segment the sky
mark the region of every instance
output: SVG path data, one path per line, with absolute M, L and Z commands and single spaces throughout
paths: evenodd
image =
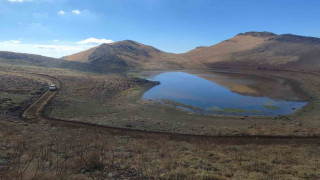
M 198 46 L 209 46 L 230 38 L 242 32 L 253 31 L 268 31 L 280 34 L 288 33 L 307 36 L 320 37 L 320 0 L 0 0 L 0 51 L 8 51 L 30 53 L 60 58 L 101 44 L 130 39 L 145 44 L 150 45 L 167 52 L 180 53 L 186 52 Z

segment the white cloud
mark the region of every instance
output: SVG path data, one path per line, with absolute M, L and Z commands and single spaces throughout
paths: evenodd
M 65 11 L 61 10 L 56 14 L 61 15 L 65 15 L 66 14 Z
M 111 40 L 103 39 L 89 38 L 87 39 L 86 39 L 82 41 L 77 42 L 77 44 L 97 44 L 95 45 L 106 43 L 112 43 L 113 41 Z
M 44 49 L 59 49 L 59 46 L 53 45 L 34 45 L 35 48 Z
M 99 40 L 99 44 L 104 43 L 108 43 L 113 42 L 112 40 L 89 38 L 88 42 L 86 40 L 78 42 L 61 42 L 58 40 L 54 40 L 50 42 L 52 43 L 40 44 L 28 43 L 24 43 L 18 40 L 12 40 L 4 41 L 0 42 L 0 51 L 8 51 L 24 53 L 36 54 L 51 57 L 59 58 L 65 56 L 83 51 L 96 46 L 97 45 L 97 41 L 92 41 L 89 39 Z
M 61 40 L 58 39 L 54 39 L 53 42 L 59 42 Z
M 72 10 L 72 13 L 77 15 L 81 14 L 81 11 L 76 9 L 77 10 Z
M 20 3 L 30 1 L 34 1 L 32 0 L 8 0 L 6 1 L 12 2 L 16 2 Z
M 18 40 L 9 40 L 7 41 L 3 41 L 3 43 L 8 44 L 19 44 L 22 42 Z

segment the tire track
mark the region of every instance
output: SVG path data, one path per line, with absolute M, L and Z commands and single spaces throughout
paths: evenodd
M 53 98 L 57 95 L 59 90 L 61 89 L 62 85 L 61 81 L 58 80 L 58 79 L 51 76 L 46 75 L 42 74 L 37 74 L 29 73 L 27 74 L 34 75 L 35 75 L 43 79 L 46 79 L 49 85 L 50 84 L 56 84 L 58 89 L 56 91 L 52 91 L 48 90 L 36 101 L 25 110 L 22 115 L 22 118 L 31 121 L 37 121 L 41 120 L 43 121 L 47 119 L 43 116 L 43 111 L 44 109 Z

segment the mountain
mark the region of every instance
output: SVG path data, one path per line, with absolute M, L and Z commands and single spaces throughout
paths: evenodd
M 202 47 L 194 49 L 186 53 L 182 54 L 184 58 L 189 60 L 190 61 L 200 62 L 202 64 L 209 65 L 210 67 L 211 63 L 213 63 L 230 60 L 232 60 L 233 56 L 231 56 L 235 53 L 251 50 L 260 46 L 266 43 L 267 39 L 274 36 L 274 34 L 270 33 L 252 33 L 254 32 L 250 33 L 240 34 L 230 39 L 224 41 L 215 45 L 208 47 Z
M 232 38 L 208 47 L 202 46 L 196 48 L 188 52 L 180 54 L 167 53 L 150 46 L 144 45 L 140 43 L 129 40 L 117 42 L 109 44 L 104 44 L 82 52 L 62 58 L 65 60 L 80 62 L 91 64 L 98 65 L 106 69 L 112 69 L 116 68 L 128 70 L 129 69 L 168 69 L 191 68 L 208 68 L 221 67 L 228 68 L 279 69 L 306 71 L 319 71 L 320 65 L 320 39 L 311 37 L 300 36 L 289 34 L 278 35 L 270 32 L 248 32 L 241 33 Z
M 94 66 L 86 63 L 76 62 L 67 61 L 65 60 L 48 57 L 38 55 L 22 53 L 9 52 L 5 51 L 0 51 L 0 63 L 4 63 L 16 65 L 36 66 L 52 68 L 63 68 L 68 69 L 85 71 L 98 72 L 103 72 L 103 69 L 97 66 Z
M 116 68 L 133 69 L 167 69 L 180 67 L 186 61 L 180 57 L 180 55 L 169 53 L 164 52 L 153 47 L 129 40 L 126 40 L 108 44 L 104 44 L 79 53 L 64 57 L 62 58 L 65 60 L 72 61 L 83 62 L 91 64 L 98 64 L 106 69 L 110 68 L 112 69 Z
M 300 36 L 289 34 L 278 35 L 270 32 L 248 32 L 246 33 L 241 33 L 230 39 L 209 47 L 205 47 L 197 48 L 181 55 L 187 61 L 199 63 L 208 68 L 216 67 L 237 68 L 256 68 L 261 69 L 266 68 L 305 71 L 319 71 L 320 67 L 320 38 Z
M 4 51 L 0 51 L 0 58 L 1 62 L 5 62 L 9 63 L 14 64 L 33 65 L 49 67 L 55 66 L 59 64 L 61 60 L 57 59 L 48 57 L 37 55 L 22 53 L 17 53 Z
M 320 38 L 309 37 L 286 34 L 279 35 L 268 32 L 248 32 L 241 33 L 232 38 L 208 47 L 202 46 L 196 48 L 188 52 L 180 54 L 167 53 L 153 47 L 129 40 L 121 41 L 108 44 L 103 44 L 85 51 L 58 59 L 36 55 L 7 52 L 0 52 L 0 62 L 4 62 L 14 64 L 30 65 L 81 70 L 99 72 L 115 72 L 131 70 L 145 70 L 168 69 L 195 68 L 240 68 L 263 69 L 276 69 L 315 72 L 320 72 Z

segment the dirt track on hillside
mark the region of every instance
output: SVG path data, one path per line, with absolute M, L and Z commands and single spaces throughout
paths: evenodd
M 54 77 L 47 75 L 43 74 L 39 74 L 29 73 L 39 77 L 46 80 L 50 84 L 56 84 L 59 90 L 55 91 L 47 91 L 35 102 L 26 109 L 22 114 L 22 118 L 30 122 L 35 122 L 40 121 L 45 123 L 49 123 L 54 126 L 58 126 L 72 128 L 82 128 L 93 129 L 102 132 L 106 130 L 109 134 L 130 136 L 137 137 L 157 139 L 158 138 L 166 138 L 172 140 L 185 141 L 195 143 L 204 143 L 227 144 L 320 144 L 320 137 L 310 136 L 271 136 L 257 135 L 253 136 L 249 135 L 235 136 L 211 136 L 203 135 L 181 134 L 166 132 L 160 132 L 148 131 L 125 128 L 112 127 L 101 125 L 84 122 L 78 122 L 72 121 L 47 117 L 43 113 L 43 111 L 50 101 L 54 99 L 54 98 L 62 87 L 62 82 L 58 79 Z
M 31 121 L 45 120 L 47 119 L 43 116 L 42 112 L 48 103 L 55 97 L 62 86 L 62 83 L 57 79 L 53 77 L 47 75 L 39 74 L 32 74 L 44 79 L 49 83 L 47 84 L 56 84 L 58 89 L 57 91 L 51 91 L 47 90 L 38 100 L 31 105 L 23 112 L 22 117 L 24 119 Z

